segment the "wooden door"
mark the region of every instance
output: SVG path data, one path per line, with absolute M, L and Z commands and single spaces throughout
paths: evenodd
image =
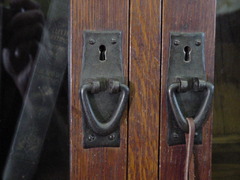
M 87 0 L 71 0 L 71 27 L 70 38 L 71 42 L 70 65 L 70 100 L 71 138 L 70 142 L 71 146 L 71 180 L 77 179 L 81 180 L 92 179 L 107 179 L 111 180 L 122 179 L 153 179 L 170 180 L 183 179 L 183 173 L 185 154 L 185 145 L 169 146 L 167 142 L 168 131 L 167 126 L 167 84 L 170 38 L 170 32 L 201 32 L 205 33 L 205 50 L 206 72 L 207 80 L 213 82 L 215 22 L 215 0 L 183 0 L 179 1 L 171 0 Z M 129 103 L 123 116 L 121 122 L 121 136 L 120 147 L 107 147 L 84 149 L 83 144 L 82 112 L 79 98 L 80 76 L 83 48 L 83 32 L 86 30 L 118 30 L 122 32 L 122 50 L 124 71 L 126 82 L 130 89 Z M 194 146 L 195 158 L 195 169 L 196 179 L 211 179 L 211 146 L 212 112 L 203 128 L 202 144 Z

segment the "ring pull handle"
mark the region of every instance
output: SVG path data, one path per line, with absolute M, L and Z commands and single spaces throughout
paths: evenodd
M 109 93 L 116 93 L 120 92 L 120 96 L 118 102 L 117 108 L 116 109 L 111 116 L 109 120 L 105 123 L 100 122 L 96 116 L 92 108 L 89 100 L 88 93 L 92 93 L 93 94 L 97 93 L 101 91 L 101 88 L 100 81 L 95 80 L 89 83 L 83 84 L 80 90 L 80 96 L 83 109 L 85 113 L 88 125 L 91 127 L 94 132 L 100 135 L 107 135 L 111 133 L 118 127 L 124 110 L 127 103 L 129 94 L 129 90 L 128 86 L 125 85 L 120 83 L 119 81 L 111 80 L 108 81 L 108 89 Z
M 188 133 L 189 129 L 188 122 L 187 124 L 186 118 L 188 117 L 184 117 L 182 112 L 180 108 L 176 97 L 176 92 L 180 93 L 185 92 L 191 90 L 193 90 L 197 92 L 206 90 L 206 95 L 200 108 L 198 112 L 194 118 L 196 129 L 200 128 L 204 122 L 207 116 L 209 110 L 211 106 L 212 99 L 213 97 L 214 85 L 209 82 L 203 81 L 205 80 L 200 80 L 196 78 L 194 78 L 190 80 L 192 81 L 181 80 L 179 79 L 177 83 L 172 83 L 168 88 L 168 94 L 171 107 L 177 123 L 182 130 L 186 133 Z

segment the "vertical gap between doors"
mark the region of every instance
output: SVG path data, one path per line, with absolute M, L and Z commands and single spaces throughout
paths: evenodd
M 162 85 L 162 61 L 163 43 L 162 45 L 163 37 L 162 39 L 163 35 L 163 1 L 165 0 L 161 0 L 160 5 L 160 15 L 159 13 L 160 19 L 159 27 L 160 31 L 160 46 L 159 50 L 160 50 L 159 54 L 160 60 L 159 58 L 160 62 L 160 70 L 159 77 L 160 75 L 159 81 L 160 79 L 159 86 L 160 87 L 159 94 L 159 130 L 158 135 L 159 133 L 158 148 L 158 179 L 160 180 L 160 158 L 161 150 L 160 146 L 161 138 L 161 120 L 162 110 L 161 105 Z
M 127 32 L 128 36 L 128 40 L 127 38 L 128 42 L 128 72 L 127 70 L 128 74 L 128 84 L 130 91 L 129 99 L 128 103 L 127 120 L 127 147 L 126 164 L 126 180 L 128 180 L 128 165 L 129 161 L 128 163 L 129 146 L 129 114 L 131 97 L 131 93 L 130 76 L 130 56 L 131 36 L 130 37 L 131 31 L 131 0 L 129 0 L 128 9 L 128 29 L 127 27 L 128 33 Z

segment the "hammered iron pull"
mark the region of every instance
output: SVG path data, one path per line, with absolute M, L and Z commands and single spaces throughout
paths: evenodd
M 189 127 L 185 117 L 184 116 L 180 108 L 176 97 L 176 93 L 181 93 L 193 90 L 197 92 L 206 90 L 206 95 L 200 108 L 198 112 L 195 117 L 193 117 L 195 123 L 196 129 L 200 128 L 204 122 L 206 118 L 211 105 L 213 95 L 214 87 L 210 82 L 205 82 L 207 81 L 196 79 L 198 78 L 194 78 L 189 81 L 185 80 L 180 80 L 179 78 L 178 82 L 172 83 L 168 88 L 168 95 L 171 107 L 176 120 L 179 127 L 186 133 L 188 133 L 189 129 Z
M 93 93 L 91 94 L 97 93 L 101 91 L 101 85 L 100 81 L 93 81 L 89 83 L 83 84 L 80 90 L 80 96 L 82 105 L 85 115 L 86 115 L 88 124 L 96 134 L 103 135 L 107 135 L 111 133 L 118 127 L 124 110 L 127 103 L 129 94 L 129 87 L 123 84 L 118 81 L 111 80 L 109 81 L 108 82 L 108 90 L 110 94 L 120 92 L 120 96 L 118 102 L 118 104 L 116 109 L 111 116 L 109 121 L 105 123 L 100 122 L 96 116 L 92 108 L 89 100 L 88 93 Z

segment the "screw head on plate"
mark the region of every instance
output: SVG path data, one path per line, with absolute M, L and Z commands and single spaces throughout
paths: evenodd
M 175 40 L 174 43 L 175 46 L 177 46 L 181 43 L 180 42 L 179 40 Z
M 90 135 L 89 134 L 88 139 L 90 142 L 95 140 L 95 136 L 94 135 Z
M 118 41 L 114 38 L 112 38 L 111 42 L 112 44 L 116 44 L 117 42 Z
M 180 136 L 175 132 L 172 134 L 173 138 L 178 138 Z
M 196 46 L 200 46 L 201 44 L 201 40 L 196 40 L 195 43 Z
M 94 44 L 97 42 L 93 39 L 89 39 L 89 44 L 93 45 Z
M 116 136 L 114 135 L 116 134 L 113 134 L 109 135 L 108 139 L 109 137 L 109 140 L 114 140 Z

